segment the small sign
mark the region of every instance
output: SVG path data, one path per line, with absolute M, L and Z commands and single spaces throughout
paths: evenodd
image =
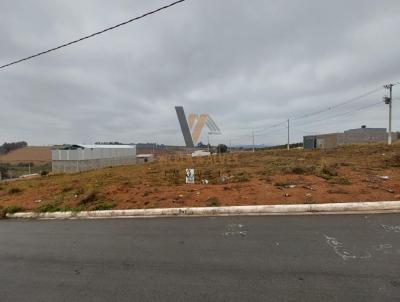
M 189 184 L 194 184 L 194 169 L 186 169 L 186 183 Z

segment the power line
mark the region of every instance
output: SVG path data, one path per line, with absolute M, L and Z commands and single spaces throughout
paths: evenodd
M 100 31 L 94 33 L 80 38 L 63 44 L 58 46 L 38 53 L 18 60 L 0 66 L 0 69 L 2 69 L 21 62 L 26 61 L 39 56 L 52 52 L 71 45 L 93 37 L 102 34 L 106 32 L 117 28 L 138 20 L 144 18 L 148 16 L 169 8 L 187 0 L 179 0 L 159 8 L 151 11 L 118 24 L 104 29 Z
M 268 128 L 264 127 L 264 129 L 256 131 L 255 132 L 263 131 L 273 128 L 275 128 L 283 124 L 285 124 L 285 126 L 287 122 L 285 119 L 285 121 L 266 127 Z
M 295 121 L 317 115 L 322 113 L 327 112 L 342 106 L 352 103 L 377 92 L 383 89 L 383 87 L 380 87 L 360 95 L 331 106 L 330 107 L 301 116 L 290 119 L 291 121 Z M 309 121 L 309 122 L 298 124 L 293 124 L 296 130 L 298 125 L 302 126 L 304 125 L 317 123 L 329 119 L 347 115 L 351 113 L 357 112 L 366 109 L 382 104 L 382 102 L 370 104 L 357 109 L 344 112 L 331 116 L 326 117 L 322 119 Z M 262 130 L 255 131 L 254 134 L 255 137 L 263 136 L 267 134 L 288 129 L 287 124 L 287 120 L 286 120 L 279 123 L 271 125 L 266 127 Z M 253 135 L 243 135 L 244 136 L 235 137 L 230 140 L 238 140 L 242 138 L 251 138 Z M 400 82 L 397 82 L 392 85 L 398 85 Z M 260 131 L 264 131 L 261 133 L 256 133 Z M 273 129 L 277 127 L 279 129 Z M 266 132 L 265 130 L 271 130 Z
M 363 94 L 344 101 L 335 105 L 328 107 L 328 108 L 317 111 L 307 114 L 297 117 L 290 119 L 294 121 L 312 116 L 329 111 L 331 110 L 342 106 L 359 100 L 363 98 L 379 91 L 383 89 L 384 88 L 380 87 L 373 90 Z
M 260 133 L 254 136 L 260 137 L 258 136 L 263 136 L 267 134 L 281 131 L 285 129 L 287 129 L 287 121 L 285 121 L 283 125 L 282 123 L 282 126 L 275 129 L 271 129 L 268 131 L 261 133 Z
M 317 115 L 322 113 L 327 112 L 342 106 L 352 103 L 377 92 L 384 88 L 380 87 L 360 95 L 331 106 L 330 107 L 301 116 L 290 119 L 291 121 L 295 121 Z M 322 119 L 309 121 L 304 123 L 298 124 L 295 123 L 293 126 L 296 130 L 298 125 L 302 126 L 304 125 L 317 123 L 329 119 L 347 115 L 351 113 L 357 112 L 366 109 L 382 104 L 382 101 L 377 103 L 369 104 L 360 108 L 341 113 L 331 116 L 326 117 Z M 255 137 L 263 136 L 267 134 L 288 129 L 287 124 L 287 120 L 286 120 L 279 123 L 268 126 L 261 130 L 254 131 L 254 135 Z M 239 140 L 242 138 L 250 138 L 253 136 L 252 134 L 243 135 L 229 139 L 231 140 Z M 400 84 L 400 82 L 393 84 L 394 85 Z M 279 129 L 273 129 L 277 127 Z M 268 129 L 270 131 L 264 131 Z M 260 133 L 256 132 L 263 131 Z
M 310 113 L 300 116 L 289 119 L 292 121 L 294 121 L 306 118 L 330 111 L 337 108 L 351 103 L 359 100 L 365 97 L 375 93 L 383 89 L 383 87 L 380 87 L 365 93 L 352 98 L 348 99 L 337 104 L 331 106 L 327 108 L 323 109 Z M 281 125 L 285 125 L 287 124 L 287 120 L 286 120 L 279 123 L 264 127 L 263 127 L 264 128 L 259 130 L 255 130 L 255 136 L 259 136 L 265 134 L 264 130 L 267 130 L 275 128 Z M 262 133 L 260 134 L 257 133 L 261 131 Z M 247 128 L 245 128 L 249 130 L 251 129 Z M 261 128 L 262 127 L 257 127 L 257 128 Z
M 345 112 L 340 113 L 335 115 L 326 117 L 322 119 L 316 120 L 314 120 L 307 122 L 295 125 L 291 125 L 294 129 L 295 132 L 297 128 L 297 126 L 302 126 L 310 124 L 313 124 L 318 122 L 325 121 L 328 119 L 336 118 L 341 116 L 348 115 L 348 114 L 360 111 L 382 104 L 382 101 L 381 101 L 377 103 L 370 104 L 366 106 Z M 283 127 L 279 127 L 279 129 L 277 129 L 262 133 L 255 135 L 258 136 L 263 136 L 263 135 L 272 133 L 276 131 L 281 131 L 288 128 L 287 127 L 287 126 Z M 284 122 L 287 123 L 287 122 L 288 121 Z
M 365 106 L 344 112 L 339 113 L 332 116 L 328 116 L 318 120 L 313 120 L 303 123 L 292 125 L 297 133 L 298 126 L 302 126 L 316 123 L 324 121 L 325 122 L 326 120 L 343 116 L 353 113 L 361 111 L 375 106 L 382 104 L 382 100 L 380 102 L 369 104 Z M 286 121 L 272 125 L 264 130 L 268 130 L 270 131 L 265 131 L 261 133 L 254 134 L 254 138 L 255 137 L 259 137 L 268 134 L 276 132 L 280 132 L 288 128 L 287 123 L 287 119 Z M 382 88 L 379 88 L 366 93 L 351 99 L 345 101 L 335 105 L 329 107 L 330 109 L 321 110 L 318 114 L 324 112 L 329 111 L 334 108 L 336 108 L 348 103 L 353 102 L 363 97 L 367 96 L 380 90 Z M 243 138 L 252 138 L 253 134 L 249 134 L 245 135 L 239 136 L 229 139 L 230 141 L 239 140 Z M 313 115 L 317 115 L 316 111 Z M 293 120 L 298 120 L 298 118 Z M 301 132 L 305 132 L 304 130 Z M 301 117 L 304 118 L 306 117 Z
M 380 102 L 367 105 L 357 109 L 344 112 L 331 116 L 326 117 L 318 120 L 315 120 L 308 122 L 295 125 L 294 126 L 294 127 L 308 125 L 306 124 L 311 124 L 316 123 L 321 121 L 325 121 L 325 120 L 343 116 L 353 113 L 361 111 L 378 105 L 382 104 L 382 101 L 380 101 Z

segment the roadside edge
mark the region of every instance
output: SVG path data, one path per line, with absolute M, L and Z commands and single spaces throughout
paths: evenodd
M 140 209 L 112 210 L 93 211 L 71 212 L 49 212 L 45 213 L 27 212 L 20 212 L 6 215 L 7 218 L 34 219 L 82 219 L 105 218 L 128 218 L 151 217 L 170 217 L 209 216 L 228 216 L 251 215 L 295 215 L 318 214 L 351 214 L 381 212 L 400 212 L 400 201 L 378 201 L 374 202 L 329 203 L 323 204 L 302 204 L 278 205 L 231 206 L 215 207 L 194 207 L 172 208 Z

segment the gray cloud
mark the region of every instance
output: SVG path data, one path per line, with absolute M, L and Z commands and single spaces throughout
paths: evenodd
M 225 135 L 211 138 L 215 142 L 226 142 L 231 138 L 241 137 L 236 143 L 249 143 L 251 129 L 265 129 L 288 118 L 297 116 L 320 109 L 364 93 L 390 81 L 400 81 L 400 40 L 395 38 L 395 31 L 400 25 L 400 4 L 397 0 L 369 1 L 341 1 L 190 0 L 159 14 L 79 44 L 0 71 L 0 141 L 26 140 L 32 144 L 42 144 L 104 141 L 145 142 L 156 141 L 160 143 L 184 144 L 174 110 L 176 104 L 184 105 L 187 112 L 210 113 Z M 167 3 L 165 0 L 99 2 L 94 0 L 81 2 L 42 0 L 18 2 L 6 0 L 0 3 L 0 63 L 6 63 L 120 22 Z M 383 90 L 355 103 L 293 124 L 293 140 L 300 140 L 303 134 L 339 131 L 364 124 L 382 127 L 387 126 L 387 109 L 384 105 L 317 123 L 310 122 L 379 101 L 383 95 Z M 273 128 L 271 132 L 256 137 L 258 143 L 276 144 L 285 142 L 285 128 Z M 394 127 L 399 128 L 400 106 L 394 104 Z

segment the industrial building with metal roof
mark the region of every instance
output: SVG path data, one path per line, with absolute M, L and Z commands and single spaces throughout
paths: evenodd
M 136 164 L 136 145 L 105 145 L 99 144 L 97 145 L 65 145 L 53 148 L 52 150 L 52 171 L 57 173 L 74 172 L 78 172 L 96 169 L 104 167 L 121 165 Z
M 361 128 L 347 130 L 342 133 L 332 133 L 316 135 L 309 135 L 303 137 L 303 143 L 304 149 L 313 149 L 317 148 L 324 149 L 334 148 L 338 146 L 344 145 L 368 143 L 388 142 L 388 133 L 386 128 L 368 128 L 365 126 L 361 126 Z M 399 134 L 400 133 L 396 132 L 392 134 L 392 141 L 399 139 Z

